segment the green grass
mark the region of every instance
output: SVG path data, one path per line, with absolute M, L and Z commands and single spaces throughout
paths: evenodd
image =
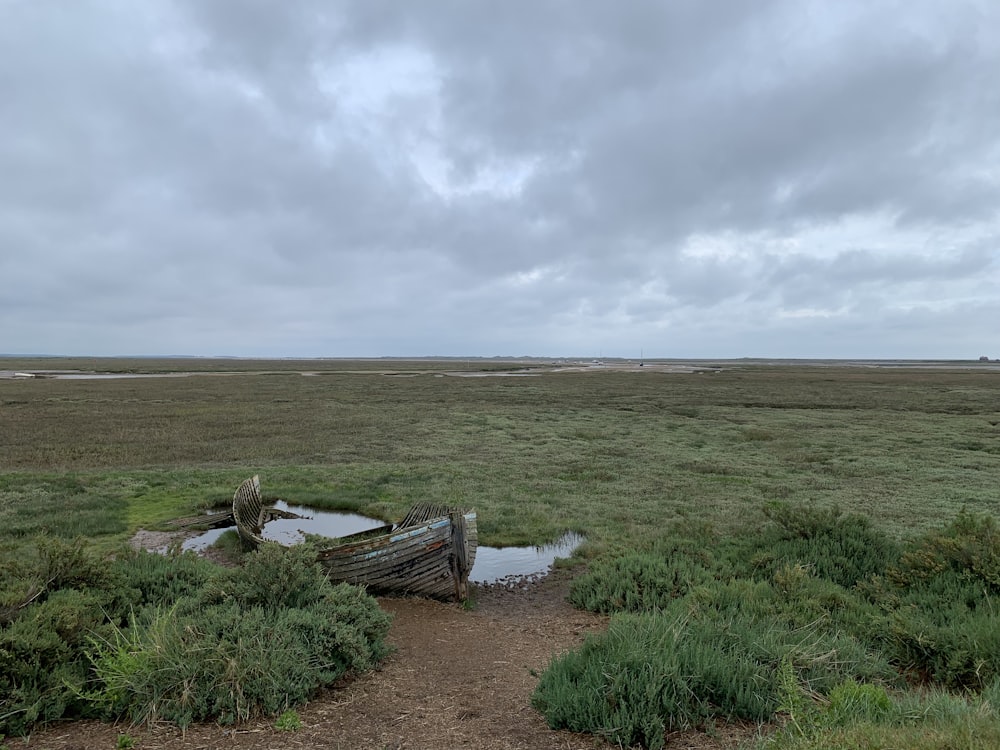
M 275 722 L 275 728 L 281 731 L 296 731 L 302 728 L 303 724 L 300 717 L 296 711 L 289 710 L 282 713 Z
M 711 537 L 705 528 L 679 526 L 666 529 L 664 539 L 614 557 L 598 559 L 571 582 L 570 601 L 582 608 L 613 614 L 608 632 L 589 638 L 582 648 L 556 658 L 541 678 L 533 699 L 552 727 L 593 732 L 621 745 L 662 746 L 670 732 L 728 719 L 762 722 L 780 718 L 787 724 L 779 742 L 796 743 L 878 729 L 890 737 L 906 728 L 898 719 L 905 714 L 912 723 L 926 724 L 932 711 L 914 712 L 922 691 L 950 689 L 958 707 L 971 699 L 986 712 L 977 723 L 997 722 L 1000 716 L 987 710 L 1000 696 L 1000 605 L 1000 528 L 993 517 L 960 513 L 952 522 L 917 538 L 898 543 L 857 516 L 843 516 L 824 508 L 778 506 L 767 510 L 771 523 L 746 536 Z M 936 728 L 951 737 L 966 731 L 954 723 Z M 885 688 L 891 688 L 907 710 L 896 712 Z
M 123 372 L 202 372 L 192 377 L 106 380 L 0 380 L 0 558 L 34 565 L 38 539 L 86 537 L 103 553 L 114 550 L 138 528 L 163 528 L 170 519 L 226 505 L 240 480 L 259 472 L 265 497 L 397 520 L 413 502 L 430 501 L 477 508 L 481 544 L 544 544 L 571 530 L 588 536 L 580 557 L 592 563 L 575 585 L 578 605 L 630 609 L 651 633 L 660 627 L 642 619 L 681 600 L 749 628 L 761 618 L 790 617 L 798 628 L 855 630 L 874 617 L 869 608 L 899 606 L 901 615 L 883 642 L 863 641 L 864 649 L 880 648 L 908 678 L 981 689 L 976 677 L 997 667 L 975 655 L 994 638 L 993 595 L 982 597 L 963 570 L 992 585 L 997 568 L 987 530 L 961 535 L 946 526 L 954 518 L 997 517 L 996 487 L 1000 486 L 1000 376 L 989 370 L 728 365 L 720 375 L 611 371 L 545 374 L 526 378 L 442 378 L 443 371 L 516 370 L 520 363 L 485 360 L 443 361 L 45 360 L 0 362 L 0 369 L 73 367 Z M 941 742 L 913 747 L 966 747 L 966 736 L 996 737 L 998 719 L 976 698 L 969 712 L 943 719 L 864 717 L 799 736 L 779 734 L 790 747 L 904 747 L 923 730 Z M 834 509 L 850 520 L 820 534 L 803 527 L 795 509 Z M 775 643 L 766 675 L 781 675 L 781 643 Z M 789 614 L 779 604 L 794 593 L 801 608 Z M 913 698 L 906 690 L 891 695 L 894 707 Z M 948 628 L 954 616 L 967 617 L 968 629 Z M 782 701 L 779 690 L 764 701 L 766 712 Z M 85 607 L 84 599 L 65 603 L 67 613 Z M 691 724 L 708 714 L 693 710 Z M 604 579 L 619 587 L 608 594 Z
M 485 544 L 519 544 L 549 541 L 568 529 L 582 532 L 601 544 L 652 536 L 666 519 L 695 518 L 736 529 L 743 510 L 774 500 L 811 501 L 862 513 L 901 536 L 926 529 L 965 506 L 972 510 L 994 509 L 1000 445 L 1000 379 L 992 372 L 779 368 L 745 369 L 714 375 L 596 372 L 551 374 L 530 378 L 438 378 L 431 372 L 398 379 L 336 361 L 337 368 L 309 378 L 291 372 L 103 381 L 0 381 L 0 401 L 6 428 L 0 438 L 0 508 L 8 509 L 23 486 L 51 476 L 82 483 L 88 495 L 127 506 L 122 533 L 228 499 L 239 480 L 260 471 L 265 493 L 290 500 L 358 510 L 387 519 L 399 518 L 412 501 L 431 500 L 475 506 L 480 512 L 480 533 Z
M 871 697 L 874 691 L 870 691 L 866 701 L 853 700 L 847 707 L 834 701 L 814 711 L 813 724 L 797 728 L 788 723 L 783 729 L 744 745 L 750 750 L 888 750 L 991 750 L 1000 744 L 1000 685 L 980 696 L 965 696 L 934 690 Z M 848 684 L 851 693 L 857 698 L 859 686 Z
M 308 548 L 267 545 L 237 568 L 222 568 L 192 554 L 168 555 L 121 551 L 111 560 L 83 544 L 44 536 L 34 560 L 3 560 L 0 569 L 0 733 L 28 734 L 37 724 L 75 718 L 126 719 L 136 724 L 169 721 L 182 726 L 211 719 L 226 724 L 259 716 L 278 716 L 349 673 L 371 669 L 390 651 L 384 640 L 391 619 L 361 587 L 330 583 Z

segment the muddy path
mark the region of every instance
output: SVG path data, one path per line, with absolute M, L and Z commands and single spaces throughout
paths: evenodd
M 593 736 L 551 730 L 529 703 L 538 676 L 553 656 L 580 644 L 588 632 L 598 632 L 607 626 L 604 618 L 575 610 L 565 600 L 568 577 L 557 573 L 530 585 L 479 589 L 475 609 L 469 611 L 457 605 L 410 598 L 382 598 L 379 604 L 395 618 L 388 638 L 396 650 L 379 669 L 323 694 L 298 711 L 303 727 L 295 731 L 278 731 L 270 720 L 229 727 L 202 723 L 182 732 L 173 726 L 133 727 L 86 722 L 59 724 L 34 734 L 26 745 L 15 739 L 10 746 L 56 750 L 114 750 L 120 734 L 128 734 L 140 750 L 206 750 L 220 748 L 255 750 L 290 748 L 332 748 L 337 750 L 479 748 L 486 750 L 593 750 L 612 746 Z M 699 732 L 671 738 L 669 748 L 728 748 L 747 733 L 734 731 L 711 737 Z

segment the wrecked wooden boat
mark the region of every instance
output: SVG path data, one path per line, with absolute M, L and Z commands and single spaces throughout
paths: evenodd
M 414 595 L 462 601 L 468 597 L 468 578 L 474 564 L 478 539 L 475 512 L 428 504 L 421 504 L 413 507 L 399 524 L 386 524 L 378 528 L 326 541 L 320 540 L 317 558 L 331 580 L 363 585 L 372 593 Z M 259 478 L 256 474 L 239 486 L 233 498 L 233 517 L 244 548 L 251 549 L 265 543 L 263 527 L 272 517 L 262 501 Z
M 260 488 L 259 475 L 255 475 L 241 483 L 234 495 L 232 509 L 232 515 L 239 536 L 244 549 L 253 549 L 265 542 L 262 535 L 264 526 L 266 522 L 264 506 Z

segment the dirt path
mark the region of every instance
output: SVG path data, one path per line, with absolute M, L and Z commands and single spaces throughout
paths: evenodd
M 397 650 L 377 672 L 369 673 L 336 690 L 328 691 L 298 711 L 304 728 L 292 732 L 275 730 L 271 721 L 230 727 L 200 724 L 183 732 L 169 725 L 150 728 L 117 727 L 93 722 L 72 722 L 35 733 L 25 746 L 18 740 L 14 746 L 51 750 L 114 750 L 120 732 L 130 734 L 139 750 L 206 750 L 220 748 L 255 750 L 294 748 L 331 748 L 339 750 L 481 748 L 485 750 L 592 750 L 611 746 L 592 736 L 552 731 L 529 703 L 538 678 L 532 674 L 542 671 L 554 655 L 579 645 L 586 633 L 604 629 L 605 619 L 572 609 L 565 601 L 566 580 L 558 574 L 520 589 L 490 589 L 479 592 L 476 610 L 467 611 L 456 605 L 417 599 L 380 599 L 381 606 L 395 616 L 389 639 Z M 732 746 L 735 735 L 727 739 L 696 733 L 672 738 L 671 748 L 720 748 Z

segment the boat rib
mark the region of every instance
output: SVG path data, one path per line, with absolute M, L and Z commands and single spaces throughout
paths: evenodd
M 364 585 L 371 593 L 417 595 L 443 599 L 465 600 L 468 595 L 468 578 L 474 564 L 478 539 L 475 512 L 431 504 L 418 504 L 410 509 L 399 525 L 383 527 L 379 533 L 364 532 L 338 539 L 318 551 L 317 558 L 332 581 Z M 269 518 L 260 493 L 259 477 L 255 475 L 239 486 L 233 499 L 233 514 L 243 546 L 251 549 L 264 543 L 263 528 Z

